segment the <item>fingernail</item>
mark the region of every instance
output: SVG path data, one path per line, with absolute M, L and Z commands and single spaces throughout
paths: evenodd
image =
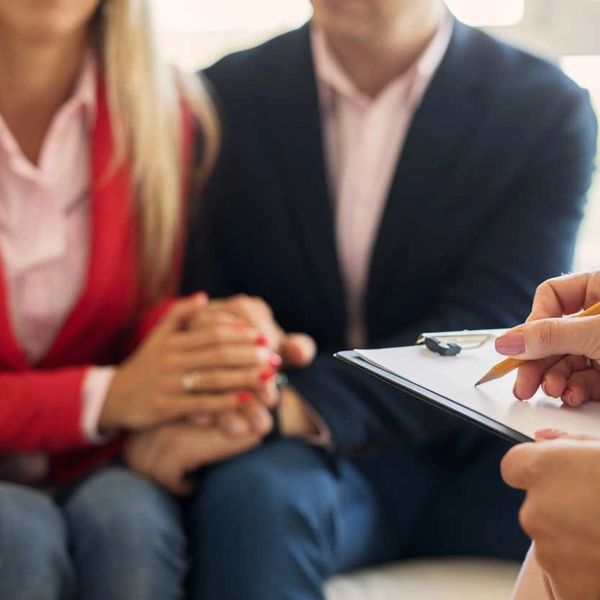
M 269 342 L 268 338 L 264 335 L 263 334 L 259 334 L 255 339 L 255 343 L 260 346 L 268 346 Z
M 260 381 L 264 382 L 268 381 L 274 377 L 276 373 L 273 369 L 270 368 L 260 373 L 259 377 Z
M 243 392 L 238 393 L 238 402 L 241 404 L 248 404 L 252 398 L 252 394 L 250 392 L 246 391 L 241 391 Z
M 548 396 L 550 396 L 549 395 L 546 388 L 547 384 L 547 381 L 544 379 L 541 384 L 541 388 L 545 395 Z
M 562 397 L 563 401 L 570 405 L 574 405 L 574 394 L 572 390 L 568 389 L 566 389 Z
M 275 369 L 277 369 L 282 366 L 282 357 L 277 354 L 272 354 L 269 359 L 269 364 Z
M 525 340 L 523 332 L 513 332 L 497 338 L 495 343 L 496 351 L 502 355 L 513 356 L 521 354 L 525 352 Z

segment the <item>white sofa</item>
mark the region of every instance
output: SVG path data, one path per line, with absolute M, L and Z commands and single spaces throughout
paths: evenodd
M 519 565 L 505 562 L 464 559 L 448 559 L 431 561 L 409 561 L 354 573 L 333 579 L 328 585 L 327 600 L 398 600 L 402 599 L 435 600 L 508 600 L 519 570 Z

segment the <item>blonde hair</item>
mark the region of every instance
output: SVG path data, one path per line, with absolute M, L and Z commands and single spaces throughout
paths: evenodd
M 163 61 L 157 50 L 151 12 L 147 0 L 103 0 L 94 23 L 97 50 L 104 73 L 111 122 L 116 148 L 116 162 L 128 161 L 131 166 L 133 190 L 136 198 L 139 217 L 139 287 L 143 302 L 148 303 L 157 301 L 173 287 L 174 254 L 178 249 L 178 237 L 185 225 L 182 200 L 191 165 L 184 165 L 181 103 L 185 101 L 195 116 L 202 131 L 203 158 L 193 178 L 199 188 L 205 183 L 213 167 L 218 149 L 219 132 L 216 113 L 204 86 L 199 79 L 181 75 Z

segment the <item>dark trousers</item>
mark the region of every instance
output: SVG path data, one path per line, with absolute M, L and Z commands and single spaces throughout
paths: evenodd
M 293 441 L 278 441 L 213 469 L 205 477 L 192 502 L 190 513 L 192 520 L 188 532 L 194 555 L 192 582 L 195 600 L 314 600 L 323 598 L 323 584 L 330 576 L 356 568 L 406 558 L 463 555 L 523 560 L 529 542 L 519 528 L 517 514 L 523 496 L 504 485 L 499 475 L 499 461 L 508 447 L 503 441 L 477 433 L 476 442 L 468 445 L 468 449 L 454 453 L 452 448 L 420 456 L 401 448 L 382 456 L 360 461 L 339 461 L 335 467 L 321 450 Z

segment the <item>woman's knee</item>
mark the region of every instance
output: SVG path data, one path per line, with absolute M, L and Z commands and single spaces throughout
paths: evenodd
M 140 550 L 160 544 L 168 543 L 175 549 L 183 548 L 184 542 L 178 503 L 170 494 L 150 481 L 123 467 L 111 467 L 98 472 L 86 480 L 70 495 L 63 508 L 71 536 L 75 545 L 88 538 L 96 548 L 106 541 L 113 549 L 116 545 L 123 544 L 129 547 L 135 545 Z
M 74 579 L 73 568 L 68 552 L 66 527 L 60 511 L 51 498 L 39 492 L 20 486 L 8 484 L 0 484 L 0 597 L 13 598 L 41 599 L 68 598 L 74 589 Z

